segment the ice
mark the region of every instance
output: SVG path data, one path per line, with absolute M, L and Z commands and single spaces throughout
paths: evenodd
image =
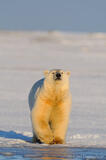
M 30 118 L 30 112 L 28 104 L 28 95 L 30 90 L 32 86 L 35 82 L 43 77 L 43 72 L 45 69 L 60 68 L 67 70 L 71 70 L 70 87 L 72 94 L 72 109 L 67 137 L 67 145 L 74 146 L 87 146 L 106 147 L 106 33 L 78 33 L 50 32 L 9 32 L 1 31 L 0 34 L 0 146 L 7 146 L 20 145 L 33 146 L 34 144 L 30 143 L 32 135 L 32 128 Z

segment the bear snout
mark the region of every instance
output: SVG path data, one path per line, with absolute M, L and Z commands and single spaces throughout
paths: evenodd
M 61 75 L 58 71 L 56 74 L 56 80 L 60 80 L 61 79 Z

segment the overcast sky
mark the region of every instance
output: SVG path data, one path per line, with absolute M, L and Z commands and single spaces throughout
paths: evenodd
M 13 30 L 56 30 L 85 32 L 106 32 L 106 0 L 0 0 L 0 29 Z

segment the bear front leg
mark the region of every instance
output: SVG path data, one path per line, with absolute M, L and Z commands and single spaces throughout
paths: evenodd
M 52 126 L 54 138 L 54 144 L 64 144 L 65 142 L 65 138 L 67 130 L 69 119 L 70 107 L 67 107 L 66 104 L 61 104 L 60 106 L 56 106 L 57 108 L 56 107 L 56 112 L 54 114 L 54 118 L 52 122 Z
M 54 144 L 64 144 L 65 142 L 65 137 L 67 129 L 68 122 L 69 121 L 65 119 L 63 120 L 59 120 L 61 121 L 57 120 L 56 123 L 57 123 L 54 130 L 54 135 L 53 133 L 54 137 Z
M 40 140 L 42 142 L 48 144 L 52 144 L 53 142 L 53 134 L 51 129 L 49 125 L 49 117 L 51 109 L 51 108 L 52 107 L 47 104 L 41 101 L 38 102 L 40 103 L 36 103 L 32 111 L 32 124 L 34 133 L 35 133 Z

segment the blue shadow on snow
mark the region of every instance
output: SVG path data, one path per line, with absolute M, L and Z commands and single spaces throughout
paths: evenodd
M 0 137 L 12 139 L 18 139 L 23 140 L 27 142 L 30 142 L 31 144 L 32 137 L 29 137 L 24 135 L 20 133 L 17 133 L 13 131 L 4 131 L 0 130 Z

